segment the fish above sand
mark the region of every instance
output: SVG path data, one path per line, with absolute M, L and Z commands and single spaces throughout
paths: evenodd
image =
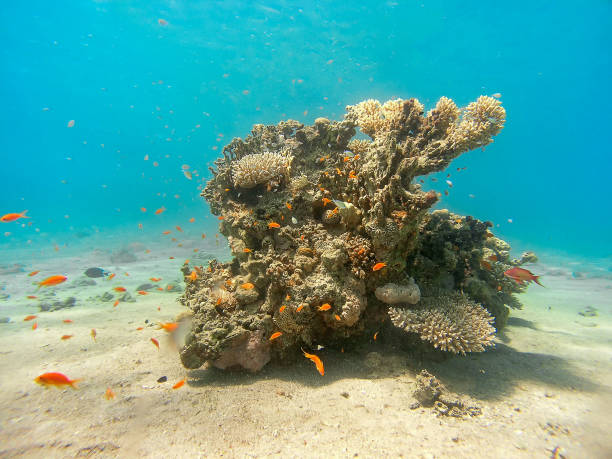
M 109 275 L 109 272 L 106 271 L 101 268 L 94 267 L 86 270 L 84 273 L 87 277 L 94 278 L 100 278 L 105 277 Z

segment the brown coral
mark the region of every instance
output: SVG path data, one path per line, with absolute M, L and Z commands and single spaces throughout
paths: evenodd
M 409 332 L 417 333 L 422 340 L 429 341 L 434 347 L 448 352 L 464 354 L 468 352 L 483 352 L 485 348 L 493 345 L 495 329 L 492 324 L 494 319 L 483 307 L 473 302 L 463 295 L 459 294 L 451 294 L 432 297 L 423 298 L 419 306 L 413 309 L 391 308 L 389 314 L 394 325 Z

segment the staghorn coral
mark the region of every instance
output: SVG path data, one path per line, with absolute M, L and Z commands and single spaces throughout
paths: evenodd
M 268 183 L 272 181 L 279 181 L 284 178 L 288 178 L 292 158 L 290 155 L 273 152 L 266 152 L 247 155 L 232 164 L 232 178 L 234 186 L 237 187 L 249 189 L 261 184 Z
M 426 116 L 419 100 L 366 101 L 348 108 L 344 119 L 338 122 L 319 117 L 311 127 L 290 119 L 273 126 L 255 125 L 246 139 L 234 138 L 223 150 L 202 193 L 214 215 L 222 216 L 218 230 L 228 238 L 234 259 L 224 264 L 212 259 L 196 281 L 188 283 L 181 301 L 193 310 L 193 326 L 180 353 L 183 364 L 190 369 L 209 361 L 256 370 L 265 360 L 265 339 L 280 329 L 284 335 L 269 344 L 270 360 L 289 360 L 299 353 L 299 348 L 364 339 L 364 330 L 379 326 L 386 318 L 392 285 L 409 287 L 402 297 L 415 302 L 419 285 L 433 277 L 414 260 L 428 260 L 420 240 L 428 237 L 429 208 L 439 199 L 434 191 L 424 191 L 415 177 L 444 169 L 455 157 L 471 148 L 487 144 L 502 127 L 505 113 L 497 101 L 482 97 L 461 111 L 450 99 L 442 98 Z M 258 351 L 255 365 L 231 357 L 246 346 Z M 478 240 L 486 226 L 469 223 L 465 230 Z M 353 140 L 357 127 L 372 140 Z M 384 269 L 372 271 L 377 262 L 385 262 Z M 440 264 L 438 259 L 430 259 L 432 268 Z M 451 290 L 461 288 L 453 282 Z M 186 277 L 192 270 L 185 266 Z M 415 284 L 406 281 L 412 276 Z
M 484 308 L 470 300 L 465 295 L 457 294 L 450 294 L 422 298 L 419 306 L 413 309 L 391 308 L 389 314 L 394 325 L 408 332 L 417 333 L 422 340 L 429 341 L 434 347 L 448 352 L 464 354 L 468 352 L 483 352 L 485 348 L 493 345 L 495 329 L 492 324 L 493 318 Z

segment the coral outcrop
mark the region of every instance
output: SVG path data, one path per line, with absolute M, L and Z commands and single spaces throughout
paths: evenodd
M 489 144 L 504 125 L 505 111 L 498 100 L 484 96 L 460 110 L 450 99 L 442 98 L 426 115 L 422 104 L 415 99 L 381 102 L 370 100 L 349 107 L 342 122 L 319 117 L 311 127 L 292 120 L 268 126 L 255 125 L 249 137 L 232 139 L 211 169 L 212 177 L 201 193 L 219 219 L 220 232 L 228 238 L 233 259 L 225 264 L 212 259 L 207 266 L 183 267 L 187 287 L 181 301 L 193 310 L 193 326 L 181 351 L 182 363 L 192 369 L 208 361 L 225 368 L 236 367 L 256 371 L 269 360 L 289 360 L 300 354 L 300 347 L 311 348 L 318 344 L 335 345 L 362 338 L 388 318 L 389 305 L 402 310 L 409 308 L 440 316 L 432 330 L 444 337 L 444 326 L 458 342 L 441 339 L 432 343 L 451 352 L 481 351 L 490 343 L 490 315 L 465 297 L 452 296 L 452 291 L 465 290 L 470 279 L 486 284 L 471 290 L 486 298 L 492 288 L 509 297 L 518 287 L 504 283 L 497 270 L 490 275 L 469 276 L 487 254 L 487 224 L 466 217 L 461 225 L 427 212 L 438 200 L 437 192 L 424 190 L 416 177 L 443 170 L 455 158 L 468 150 Z M 445 284 L 447 289 L 438 302 L 421 299 L 419 286 Z M 422 313 L 414 312 L 415 319 L 403 326 L 415 331 Z M 359 128 L 370 140 L 354 138 Z M 268 338 L 277 331 L 283 333 L 271 342 Z M 505 295 L 500 306 L 511 303 Z M 451 298 L 457 299 L 458 305 L 451 305 Z M 422 334 L 427 341 L 434 335 Z M 441 239 L 434 233 L 443 230 Z

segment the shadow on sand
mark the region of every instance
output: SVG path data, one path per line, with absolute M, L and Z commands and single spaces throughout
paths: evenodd
M 454 356 L 439 362 L 420 358 L 408 352 L 400 351 L 389 344 L 378 343 L 374 345 L 363 346 L 352 352 L 343 353 L 328 349 L 317 352 L 325 366 L 325 375 L 321 376 L 310 361 L 298 359 L 291 365 L 284 366 L 269 364 L 257 375 L 244 372 L 226 371 L 210 368 L 189 371 L 188 383 L 195 387 L 219 387 L 241 385 L 247 386 L 264 380 L 285 381 L 289 383 L 311 387 L 322 387 L 344 379 L 400 379 L 410 383 L 421 369 L 426 369 L 439 378 L 451 391 L 483 400 L 503 399 L 521 388 L 522 383 L 535 383 L 550 387 L 592 392 L 600 386 L 587 378 L 567 360 L 552 355 L 519 351 L 503 343 L 498 343 L 495 348 L 484 353 L 465 356 Z M 376 351 L 375 359 L 367 355 Z M 405 389 L 412 390 L 409 384 Z M 529 327 L 530 321 L 524 321 Z

